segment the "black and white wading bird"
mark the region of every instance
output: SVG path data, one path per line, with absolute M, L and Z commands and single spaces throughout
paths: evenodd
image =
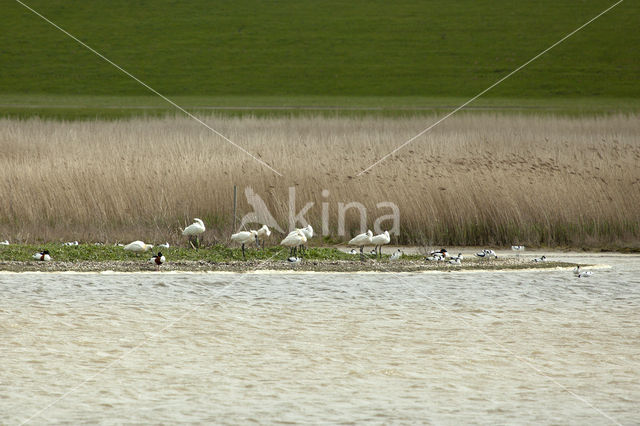
M 366 231 L 368 232 L 357 235 L 348 242 L 349 245 L 360 247 L 360 254 L 361 260 L 364 260 L 364 253 L 363 251 L 365 246 L 372 244 L 372 240 L 373 234 L 371 230 Z
M 498 257 L 494 250 L 490 249 L 483 249 L 483 251 L 475 254 L 478 257 L 488 259 L 492 258 L 492 257 L 497 259 Z
M 44 250 L 33 255 L 32 258 L 39 261 L 50 261 L 51 259 L 50 254 L 48 250 Z
M 157 255 L 153 256 L 149 261 L 154 264 L 156 265 L 156 269 L 159 270 L 161 265 L 166 262 L 165 256 L 160 252 L 158 252 Z
M 254 230 L 248 231 L 242 231 L 231 235 L 231 241 L 241 244 L 242 250 L 243 259 L 246 260 L 245 249 L 245 245 L 255 241 L 256 247 L 259 247 L 258 236 L 258 232 Z
M 535 258 L 531 261 L 536 262 L 545 262 L 546 260 L 546 255 L 545 257 L 544 255 L 539 258 Z
M 390 260 L 398 260 L 403 254 L 403 253 L 400 249 L 396 249 L 398 250 L 396 251 L 390 256 Z
M 576 277 L 581 278 L 585 277 L 589 277 L 593 275 L 593 272 L 591 271 L 586 270 L 582 270 L 579 265 L 574 268 L 573 273 Z
M 190 245 L 194 248 L 199 248 L 200 243 L 199 236 L 205 232 L 206 228 L 202 220 L 198 218 L 194 218 L 194 223 L 186 227 L 182 232 L 182 236 L 188 236 Z

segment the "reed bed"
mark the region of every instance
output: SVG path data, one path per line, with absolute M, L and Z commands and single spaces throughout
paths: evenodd
M 205 242 L 225 242 L 232 231 L 233 185 L 238 185 L 238 218 L 252 211 L 243 194 L 248 186 L 264 200 L 283 230 L 288 228 L 289 187 L 296 187 L 297 211 L 307 202 L 315 203 L 305 216 L 319 233 L 322 229 L 322 203 L 327 203 L 329 231 L 325 241 L 340 241 L 360 231 L 359 217 L 353 209 L 347 215 L 346 236 L 338 236 L 337 203 L 361 202 L 368 210 L 367 227 L 390 209 L 376 209 L 377 202 L 393 202 L 400 208 L 401 234 L 392 242 L 431 245 L 508 245 L 513 244 L 585 247 L 638 246 L 640 230 L 640 115 L 573 117 L 477 113 L 456 115 L 358 178 L 357 173 L 433 122 L 437 117 L 378 118 L 300 117 L 294 118 L 206 117 L 206 122 L 283 174 L 281 178 L 191 119 L 178 117 L 76 122 L 0 119 L 0 239 L 22 242 L 77 240 L 113 242 L 140 239 L 151 242 L 185 242 L 178 230 L 198 216 L 208 225 Z

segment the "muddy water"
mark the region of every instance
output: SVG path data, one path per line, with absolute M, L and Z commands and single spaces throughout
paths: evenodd
M 0 409 L 3 424 L 62 422 L 214 422 L 218 423 L 327 422 L 362 421 L 450 424 L 467 423 L 501 423 L 638 424 L 640 409 L 640 256 L 592 256 L 565 254 L 562 259 L 611 265 L 582 280 L 567 271 L 390 274 L 0 274 Z

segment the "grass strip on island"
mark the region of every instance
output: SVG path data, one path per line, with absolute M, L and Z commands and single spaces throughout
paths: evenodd
M 179 247 L 163 248 L 162 252 L 167 260 L 160 269 L 166 271 L 184 271 L 203 272 L 207 271 L 250 272 L 255 270 L 257 265 L 269 259 L 264 270 L 330 272 L 411 272 L 434 271 L 546 269 L 563 267 L 567 268 L 576 266 L 572 263 L 551 261 L 534 263 L 529 259 L 513 257 L 504 257 L 489 260 L 476 258 L 465 259 L 461 265 L 452 265 L 446 262 L 427 262 L 424 255 L 416 254 L 403 254 L 400 259 L 393 260 L 390 254 L 384 254 L 380 260 L 371 255 L 367 255 L 364 261 L 360 261 L 360 255 L 347 253 L 336 248 L 314 247 L 305 251 L 305 256 L 300 262 L 294 263 L 287 262 L 287 252 L 280 247 L 268 247 L 259 250 L 251 249 L 246 251 L 247 260 L 243 262 L 241 249 L 217 245 L 195 249 Z M 116 271 L 125 272 L 156 271 L 156 266 L 149 262 L 152 252 L 137 255 L 124 250 L 122 246 L 87 244 L 80 244 L 76 246 L 68 246 L 58 243 L 49 243 L 35 246 L 24 244 L 0 246 L 0 271 L 19 272 L 41 271 L 46 272 L 63 272 L 67 271 L 86 272 Z M 53 259 L 49 262 L 39 262 L 32 258 L 34 252 L 39 252 L 47 249 Z

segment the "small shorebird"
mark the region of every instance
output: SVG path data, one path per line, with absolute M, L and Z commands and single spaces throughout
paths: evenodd
M 297 248 L 307 242 L 307 239 L 304 233 L 301 229 L 297 229 L 290 233 L 281 241 L 280 245 L 290 247 L 290 255 L 288 259 L 290 261 L 294 261 L 299 258 L 296 257 L 297 252 Z
M 349 241 L 348 244 L 360 247 L 360 254 L 361 260 L 364 260 L 364 255 L 363 251 L 365 245 L 371 245 L 372 241 L 373 234 L 371 230 L 369 230 L 365 233 L 363 233 L 356 236 Z
M 249 231 L 242 231 L 231 235 L 231 242 L 241 243 L 243 259 L 246 260 L 245 249 L 245 244 L 252 243 L 250 242 L 255 241 L 257 247 L 259 247 L 258 236 L 258 232 L 254 230 Z
M 437 252 L 432 255 L 425 257 L 425 260 L 430 261 L 441 261 L 445 260 L 445 257 L 441 254 Z
M 157 255 L 153 256 L 149 261 L 154 264 L 156 265 L 156 269 L 159 270 L 161 265 L 166 262 L 165 256 L 163 256 L 161 252 L 158 252 Z
M 194 223 L 186 227 L 182 232 L 182 236 L 188 236 L 191 246 L 197 249 L 199 246 L 199 235 L 203 234 L 206 229 L 204 224 L 202 220 L 198 218 L 194 218 Z M 192 239 L 196 240 L 194 245 Z
M 382 245 L 385 245 L 390 243 L 390 236 L 388 231 L 385 231 L 384 233 L 376 235 L 371 238 L 371 244 L 375 245 L 374 250 L 374 254 L 378 254 L 381 259 L 382 255 Z M 376 250 L 380 250 L 377 253 Z
M 544 255 L 539 258 L 537 258 L 533 259 L 533 262 L 545 262 L 546 260 L 546 255 L 545 257 Z
M 448 262 L 449 264 L 456 265 L 461 265 L 461 258 L 457 257 L 452 257 Z
M 33 255 L 32 258 L 39 261 L 50 261 L 51 259 L 50 254 L 48 250 L 44 250 Z
M 475 254 L 476 256 L 481 258 L 485 258 L 489 259 L 489 258 L 493 257 L 497 259 L 498 257 L 494 250 L 490 249 L 483 249 L 483 251 Z
M 145 252 L 154 247 L 152 246 L 154 245 L 146 244 L 142 241 L 137 240 L 130 243 L 124 246 L 124 250 L 133 252 L 137 255 L 141 253 Z
M 78 241 L 75 241 L 71 242 L 66 242 L 62 245 L 67 246 L 78 246 L 79 244 L 79 242 Z
M 589 277 L 593 275 L 593 273 L 594 272 L 590 271 L 581 270 L 579 265 L 577 265 L 575 269 L 574 267 L 573 273 L 576 277 L 580 278 L 585 277 Z
M 400 258 L 403 254 L 403 252 L 399 249 L 393 253 L 390 257 L 390 260 L 396 260 Z
M 462 261 L 463 259 L 463 257 L 462 253 L 458 253 L 458 255 L 457 256 L 453 256 L 452 255 L 451 260 L 456 261 Z

